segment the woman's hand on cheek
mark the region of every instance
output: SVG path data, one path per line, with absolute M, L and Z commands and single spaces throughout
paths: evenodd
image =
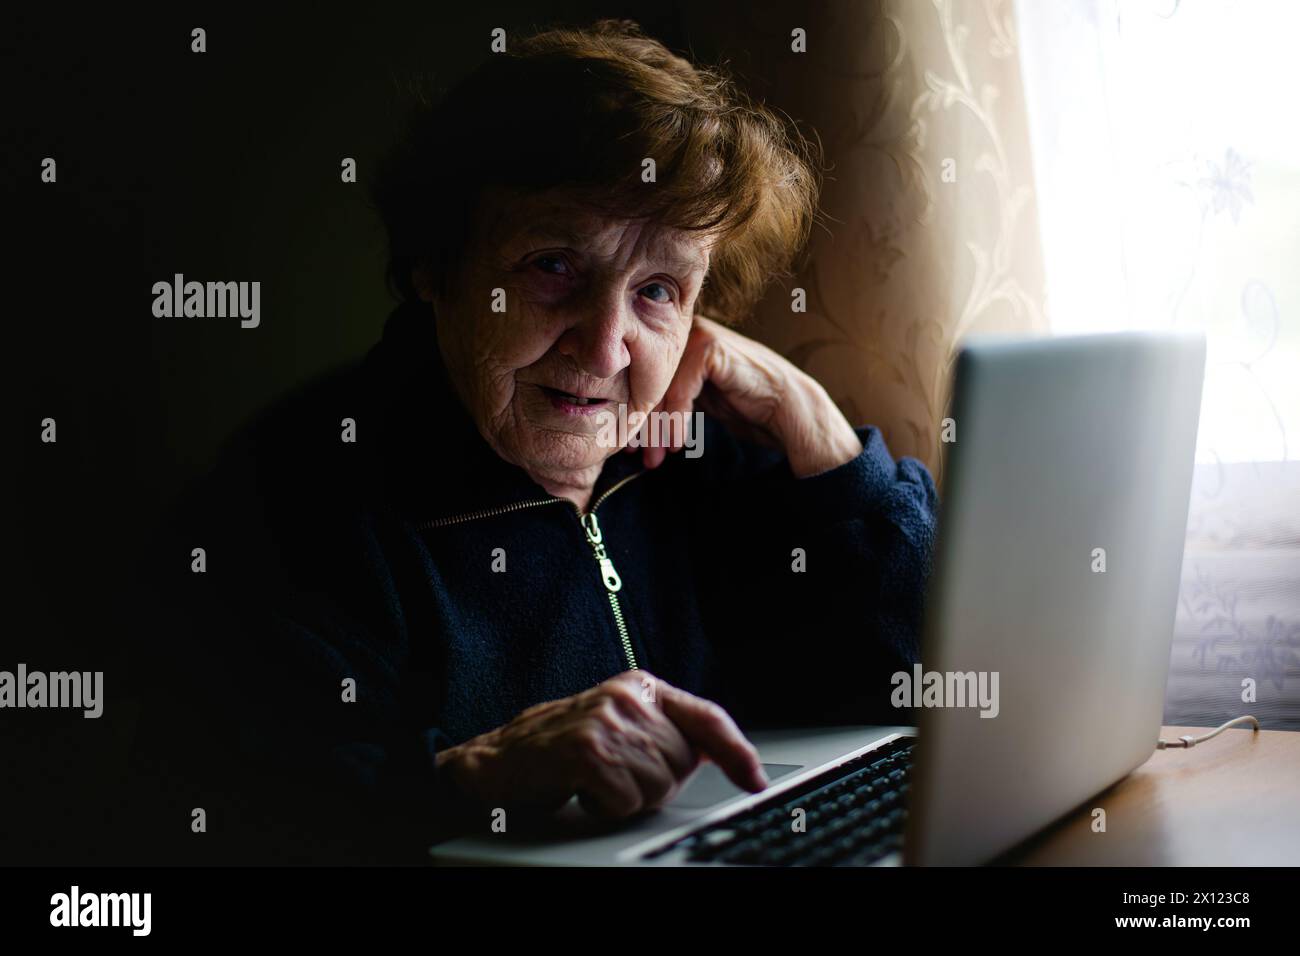
M 799 477 L 820 473 L 848 462 L 862 452 L 862 445 L 855 432 L 820 384 L 771 349 L 703 316 L 697 316 L 675 375 L 655 412 L 678 413 L 676 418 L 659 419 L 685 427 L 696 407 L 720 421 L 742 439 L 778 448 L 786 454 L 794 474 Z M 660 466 L 668 453 L 682 448 L 683 428 L 654 427 L 654 412 L 641 438 L 680 439 L 668 447 L 644 447 L 643 460 L 647 469 Z

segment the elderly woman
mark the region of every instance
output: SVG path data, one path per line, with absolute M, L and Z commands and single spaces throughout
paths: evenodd
M 900 722 L 888 704 L 891 674 L 914 663 L 937 501 L 931 475 L 913 458 L 892 459 L 875 427 L 852 428 L 818 383 L 774 352 L 732 330 L 772 276 L 787 273 L 815 218 L 815 152 L 796 131 L 713 72 L 690 65 L 624 22 L 516 40 L 416 120 L 375 181 L 375 199 L 390 241 L 389 281 L 402 300 L 366 360 L 263 417 L 193 498 L 178 559 L 203 546 L 207 570 L 185 576 L 189 613 L 206 635 L 203 658 L 171 639 L 182 672 L 203 677 L 205 729 L 188 728 L 190 749 L 237 791 L 254 764 L 311 787 L 294 814 L 330 794 L 368 797 L 349 812 L 418 822 L 420 839 L 455 826 L 490 826 L 492 808 L 549 811 L 576 794 L 591 813 L 621 819 L 667 801 L 702 758 L 714 761 L 742 788 L 765 787 L 762 765 L 737 725 Z M 699 413 L 703 430 L 666 433 L 687 455 L 655 442 L 654 413 Z M 615 413 L 633 424 L 624 449 L 608 439 Z M 335 807 L 325 826 L 345 825 Z

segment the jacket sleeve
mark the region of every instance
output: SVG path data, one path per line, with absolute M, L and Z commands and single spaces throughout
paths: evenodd
M 450 780 L 436 769 L 436 753 L 451 743 L 438 728 L 421 722 L 419 701 L 428 701 L 433 679 L 412 666 L 406 623 L 381 543 L 383 521 L 335 494 L 315 495 L 298 470 L 260 469 L 258 455 L 240 448 L 189 493 L 157 536 L 157 580 L 162 584 L 155 663 L 163 670 L 151 717 L 162 760 L 181 769 L 188 783 L 223 809 L 210 825 L 260 853 L 274 846 L 291 855 L 336 846 L 373 848 L 414 847 L 455 831 L 467 809 Z M 196 572 L 194 548 L 203 548 L 204 569 Z
M 796 479 L 784 458 L 714 435 L 718 458 L 698 525 L 707 530 L 697 550 L 712 556 L 704 563 L 700 586 L 710 640 L 719 654 L 718 692 L 734 715 L 748 726 L 847 723 L 900 724 L 913 722 L 911 711 L 891 706 L 892 675 L 918 661 L 926 591 L 931 572 L 939 499 L 932 476 L 918 459 L 892 456 L 877 427 L 856 428 L 864 450 L 848 463 L 817 475 Z

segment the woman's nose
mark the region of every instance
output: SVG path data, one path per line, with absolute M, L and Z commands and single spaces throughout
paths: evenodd
M 596 378 L 605 379 L 612 378 L 629 365 L 630 357 L 626 341 L 631 310 L 619 294 L 611 293 L 587 299 L 573 323 L 563 334 L 556 345 L 560 353 L 572 359 L 584 373 Z

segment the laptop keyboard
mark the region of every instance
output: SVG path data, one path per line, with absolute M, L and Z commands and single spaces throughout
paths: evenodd
M 700 829 L 650 854 L 647 859 L 676 850 L 685 850 L 689 861 L 772 866 L 820 866 L 869 865 L 901 849 L 915 737 L 901 737 L 744 811 Z M 801 828 L 798 810 L 804 811 Z

